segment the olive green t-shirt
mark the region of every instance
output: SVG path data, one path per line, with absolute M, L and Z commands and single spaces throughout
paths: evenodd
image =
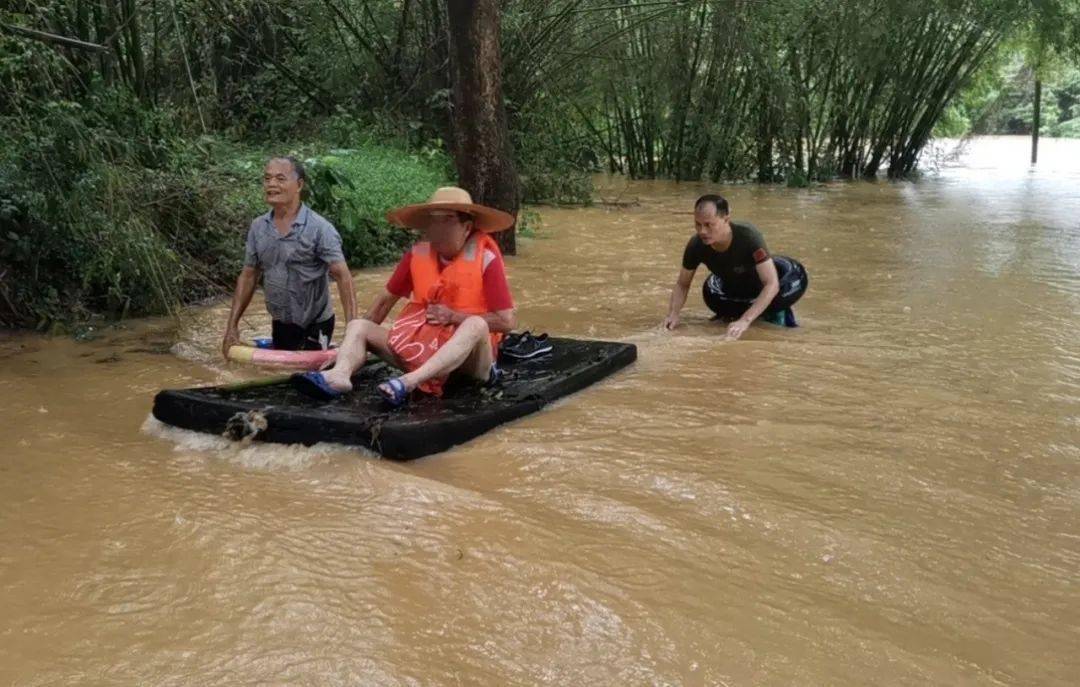
M 756 297 L 763 287 L 755 266 L 771 258 L 761 233 L 751 223 L 731 221 L 733 235 L 731 243 L 726 251 L 720 252 L 707 245 L 695 234 L 687 244 L 683 254 L 682 267 L 688 270 L 694 270 L 703 262 L 708 269 L 722 280 L 724 293 L 737 298 Z

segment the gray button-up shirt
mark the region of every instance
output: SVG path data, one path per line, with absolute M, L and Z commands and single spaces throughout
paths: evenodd
M 262 271 L 266 305 L 272 319 L 305 327 L 327 319 L 334 314 L 329 293 L 329 264 L 344 261 L 340 235 L 329 221 L 302 204 L 289 232 L 284 236 L 280 235 L 274 225 L 272 211 L 253 220 L 247 235 L 245 265 L 258 268 Z

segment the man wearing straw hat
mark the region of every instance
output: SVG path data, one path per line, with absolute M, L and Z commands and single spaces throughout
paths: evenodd
M 507 213 L 473 203 L 468 191 L 455 187 L 439 188 L 426 203 L 402 207 L 388 213 L 387 220 L 398 226 L 419 230 L 423 238 L 404 254 L 383 290 L 364 317 L 349 322 L 333 369 L 293 375 L 293 386 L 306 394 L 328 401 L 352 390 L 351 377 L 364 363 L 369 350 L 406 373 L 379 385 L 377 389 L 391 406 L 402 406 L 415 389 L 439 396 L 450 373 L 488 383 L 497 379 L 496 354 L 501 336 L 516 327 L 516 312 L 505 275 L 505 267 L 497 244 L 486 234 L 510 228 L 515 219 Z M 409 297 L 408 303 L 390 329 L 380 325 L 399 299 Z

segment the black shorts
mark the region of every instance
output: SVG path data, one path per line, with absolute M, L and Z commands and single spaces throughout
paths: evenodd
M 808 275 L 803 265 L 794 259 L 782 256 L 773 256 L 779 279 L 779 292 L 767 308 L 763 314 L 771 314 L 791 307 L 802 297 L 808 286 Z M 716 274 L 710 274 L 703 285 L 703 298 L 706 304 L 720 319 L 738 319 L 745 313 L 756 296 L 750 297 L 734 297 L 724 293 L 722 280 Z
M 298 325 L 274 320 L 272 322 L 272 328 L 273 348 L 281 350 L 322 350 L 329 347 L 335 325 L 335 316 L 331 315 L 327 320 L 315 323 L 305 328 Z

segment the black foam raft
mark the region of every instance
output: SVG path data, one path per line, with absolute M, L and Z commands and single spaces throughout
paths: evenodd
M 442 398 L 414 394 L 409 403 L 401 409 L 389 409 L 374 387 L 399 371 L 383 363 L 368 364 L 353 377 L 354 391 L 330 402 L 314 400 L 294 390 L 286 379 L 159 392 L 154 399 L 153 415 L 165 424 L 196 431 L 237 436 L 254 433 L 255 438 L 269 442 L 310 444 L 328 442 L 367 447 L 390 459 L 409 460 L 446 450 L 476 437 L 505 422 L 533 413 L 555 400 L 582 389 L 631 364 L 637 358 L 636 346 L 623 343 L 552 338 L 553 352 L 531 360 L 500 362 L 505 375 L 495 386 L 483 387 L 467 383 L 448 386 Z

